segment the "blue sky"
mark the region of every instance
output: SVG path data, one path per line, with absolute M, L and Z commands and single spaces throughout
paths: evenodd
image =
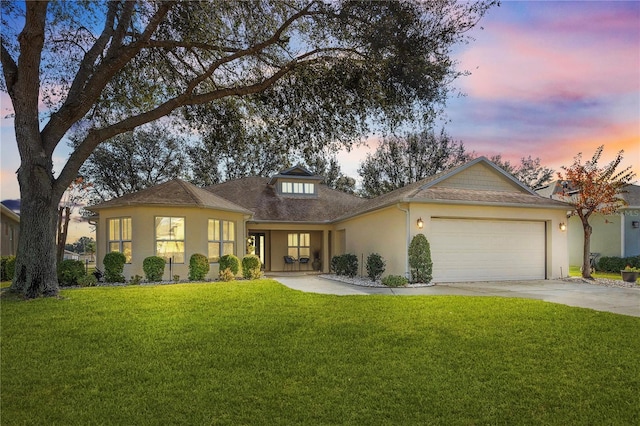
M 606 145 L 602 161 L 610 161 L 621 148 L 625 151 L 623 166 L 633 166 L 635 172 L 640 176 L 640 1 L 504 1 L 500 7 L 492 9 L 472 33 L 475 41 L 456 50 L 455 56 L 461 68 L 473 73 L 456 81 L 456 87 L 467 96 L 451 98 L 448 103 L 445 128 L 454 139 L 462 141 L 468 150 L 481 155 L 501 154 L 506 158 L 514 161 L 527 156 L 540 157 L 543 164 L 557 170 L 563 165 L 569 165 L 579 151 L 588 159 L 599 145 Z M 0 94 L 0 199 L 20 198 L 15 172 L 19 165 L 12 120 L 5 117 L 11 108 L 6 94 Z M 356 177 L 359 163 L 370 150 L 375 148 L 376 140 L 370 139 L 369 147 L 361 147 L 339 156 L 344 173 Z M 57 149 L 54 169 L 59 170 L 67 154 L 66 146 Z

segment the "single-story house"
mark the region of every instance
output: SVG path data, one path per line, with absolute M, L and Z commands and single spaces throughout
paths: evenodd
M 63 259 L 67 260 L 80 260 L 80 255 L 77 253 L 64 249 Z
M 20 228 L 20 216 L 3 204 L 0 203 L 0 230 L 1 234 L 0 241 L 0 256 L 15 256 L 17 251 L 17 246 Z
M 626 202 L 626 206 L 622 207 L 614 214 L 605 215 L 596 213 L 590 217 L 589 222 L 592 227 L 592 233 L 590 241 L 590 251 L 601 256 L 630 257 L 640 255 L 640 185 L 628 185 L 621 197 Z M 582 265 L 584 234 L 582 222 L 577 215 L 571 215 L 568 219 L 568 229 L 569 261 L 570 265 Z M 567 184 L 560 181 L 556 181 L 537 191 L 539 195 L 562 201 L 570 197 L 575 193 Z
M 310 268 L 316 257 L 321 271 L 328 272 L 331 256 L 352 252 L 358 256 L 362 273 L 367 274 L 364 264 L 369 253 L 379 253 L 386 262 L 386 274 L 407 275 L 409 271 L 407 249 L 412 238 L 419 233 L 425 234 L 431 246 L 435 282 L 558 278 L 568 273 L 567 236 L 565 230 L 567 205 L 559 201 L 541 197 L 483 156 L 465 164 L 373 199 L 365 199 L 328 188 L 320 177 L 299 166 L 285 170 L 269 178 L 247 177 L 201 189 L 181 180 L 174 180 L 91 207 L 97 215 L 97 257 L 99 269 L 106 251 L 116 250 L 125 253 L 128 261 L 124 276 L 143 275 L 142 264 L 145 257 L 155 254 L 172 260 L 172 272 L 166 271 L 165 278 L 173 274 L 187 277 L 189 257 L 196 252 L 207 255 L 211 263 L 210 278 L 217 278 L 219 257 L 230 252 L 242 258 L 250 246 L 261 259 L 266 271 Z M 288 256 L 295 260 L 310 259 L 309 263 L 297 262 L 290 264 L 284 260 Z

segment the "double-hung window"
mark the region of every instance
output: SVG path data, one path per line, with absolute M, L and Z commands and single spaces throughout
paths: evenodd
M 300 194 L 311 195 L 315 193 L 315 183 L 293 182 L 282 182 L 281 187 L 281 192 L 285 194 Z
M 231 221 L 215 219 L 209 219 L 208 224 L 208 254 L 209 262 L 218 262 L 221 256 L 235 253 L 235 222 Z
M 156 256 L 163 257 L 168 263 L 170 259 L 174 263 L 184 263 L 185 259 L 185 217 L 155 217 Z
M 310 233 L 288 233 L 288 255 L 298 260 L 301 257 L 310 257 Z
M 112 218 L 108 219 L 108 251 L 113 252 L 114 251 L 124 253 L 127 263 L 131 263 L 132 255 L 132 226 L 131 217 L 120 217 L 118 218 Z

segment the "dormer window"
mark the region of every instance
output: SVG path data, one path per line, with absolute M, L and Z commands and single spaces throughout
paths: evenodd
M 286 194 L 297 194 L 312 195 L 316 193 L 315 187 L 315 183 L 295 182 L 281 182 L 281 193 Z

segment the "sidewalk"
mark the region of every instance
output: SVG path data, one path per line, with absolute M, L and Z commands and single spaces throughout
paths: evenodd
M 391 295 L 451 295 L 474 296 L 496 296 L 534 299 L 571 306 L 580 307 L 626 315 L 640 317 L 640 288 L 619 288 L 585 284 L 576 284 L 558 280 L 512 281 L 504 282 L 445 283 L 429 287 L 411 288 L 394 288 L 362 287 L 326 279 L 313 275 L 294 275 L 280 276 L 276 275 L 270 277 L 288 287 L 300 291 L 324 294 L 345 295 L 368 295 L 372 294 Z

